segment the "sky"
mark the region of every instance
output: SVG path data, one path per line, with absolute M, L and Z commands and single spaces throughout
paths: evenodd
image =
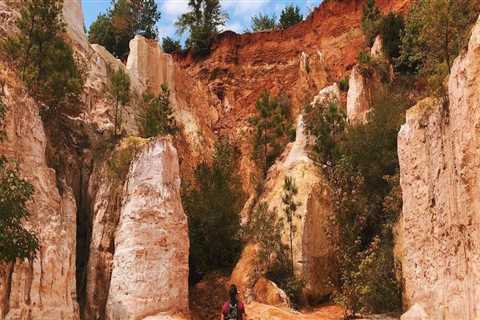
M 312 9 L 320 4 L 322 0 L 221 0 L 223 10 L 227 12 L 230 18 L 225 27 L 226 30 L 231 30 L 240 33 L 246 30 L 250 25 L 251 17 L 259 13 L 268 14 L 274 14 L 279 17 L 282 9 L 289 4 L 293 4 L 298 6 L 305 17 Z M 175 38 L 180 38 L 175 31 L 174 23 L 179 15 L 188 11 L 187 0 L 157 0 L 157 5 L 162 15 L 161 19 L 157 25 L 159 33 L 159 38 L 167 36 Z M 87 29 L 99 14 L 107 11 L 111 4 L 111 0 L 82 0 L 85 22 Z

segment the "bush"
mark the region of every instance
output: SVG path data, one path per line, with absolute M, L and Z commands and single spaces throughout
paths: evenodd
M 243 229 L 247 239 L 259 244 L 258 259 L 259 263 L 263 266 L 267 266 L 266 277 L 277 284 L 287 295 L 295 308 L 299 306 L 304 286 L 304 280 L 292 276 L 291 267 L 290 252 L 287 247 L 282 242 L 282 232 L 285 226 L 283 218 L 278 218 L 275 210 L 268 210 L 268 205 L 264 202 L 260 202 L 252 213 L 249 222 Z
M 119 132 L 121 132 L 122 114 L 122 110 L 125 105 L 130 101 L 130 79 L 127 73 L 120 67 L 116 70 L 112 70 L 111 67 L 108 67 L 109 87 L 109 92 L 114 102 L 114 136 L 116 137 Z
M 226 13 L 222 12 L 220 2 L 219 0 L 199 0 L 189 2 L 190 11 L 179 17 L 175 24 L 179 33 L 183 34 L 188 30 L 190 34 L 187 40 L 187 45 L 192 51 L 193 57 L 203 57 L 210 53 L 210 48 L 219 31 L 219 27 L 224 25 L 229 16 Z
M 389 13 L 388 15 L 383 17 L 380 23 L 379 29 L 379 33 L 382 39 L 383 45 L 383 49 L 385 56 L 391 59 L 397 59 L 400 55 L 401 35 L 404 29 L 404 22 L 403 17 L 397 14 L 393 13 Z
M 170 104 L 170 92 L 166 84 L 161 85 L 161 92 L 157 98 L 149 94 L 144 95 L 144 103 L 147 105 L 143 116 L 140 117 L 143 135 L 146 137 L 153 137 L 159 135 L 166 135 L 170 134 L 173 135 L 179 131 L 173 114 L 173 110 Z
M 340 277 L 333 281 L 336 285 L 336 300 L 342 303 L 353 314 L 361 310 L 372 312 L 385 312 L 399 309 L 401 305 L 401 292 L 395 278 L 395 269 L 393 253 L 393 226 L 401 208 L 398 173 L 399 169 L 397 153 L 397 136 L 400 126 L 404 120 L 404 110 L 407 104 L 401 95 L 397 95 L 397 89 L 392 89 L 384 96 L 376 97 L 366 123 L 347 127 L 337 134 L 335 143 L 331 145 L 331 139 L 324 137 L 324 132 L 329 132 L 335 121 L 317 121 L 320 116 L 305 117 L 307 131 L 315 136 L 316 140 L 323 148 L 316 147 L 316 149 L 333 151 L 326 153 L 315 151 L 332 186 L 339 236 L 338 244 L 335 249 Z M 336 119 L 336 116 L 324 119 Z
M 60 109 L 65 111 L 67 107 L 75 105 L 79 103 L 81 93 L 83 89 L 84 77 L 83 71 L 74 56 L 72 48 L 63 40 L 62 35 L 65 31 L 65 25 L 62 20 L 62 14 L 63 0 L 45 0 L 39 1 L 29 0 L 22 4 L 20 12 L 20 17 L 17 21 L 17 26 L 20 32 L 7 38 L 4 44 L 4 49 L 21 76 L 32 96 L 42 103 L 45 111 L 53 112 Z
M 343 79 L 341 79 L 338 83 L 339 89 L 344 92 L 348 92 L 349 88 L 349 79 L 347 78 Z
M 252 17 L 251 20 L 251 28 L 252 32 L 256 32 L 266 30 L 272 30 L 276 28 L 276 16 L 274 15 L 271 16 L 267 15 L 259 14 L 257 15 Z
M 376 5 L 375 0 L 367 0 L 363 7 L 361 22 L 361 28 L 365 36 L 367 46 L 370 47 L 372 46 L 375 38 L 378 33 L 378 30 L 381 19 L 381 13 Z
M 238 259 L 241 251 L 240 230 L 240 214 L 245 198 L 238 173 L 238 150 L 227 139 L 222 139 L 216 143 L 214 156 L 211 164 L 205 163 L 200 164 L 195 170 L 193 183 L 189 185 L 184 185 L 182 189 L 182 200 L 189 222 L 190 252 L 190 275 L 203 274 L 213 271 L 223 271 L 229 273 Z
M 88 34 L 90 43 L 94 43 L 102 45 L 110 52 L 118 58 L 123 59 L 128 55 L 129 49 L 129 41 L 137 34 L 141 34 L 147 38 L 156 39 L 157 35 L 156 23 L 160 20 L 161 15 L 154 0 L 118 0 L 112 2 L 112 6 L 107 13 L 100 14 L 90 27 Z
M 129 137 L 122 140 L 120 144 L 115 148 L 108 158 L 107 162 L 109 171 L 110 178 L 116 182 L 115 185 L 123 185 L 126 179 L 130 166 L 131 162 L 137 153 L 141 150 L 143 146 L 146 142 L 146 140 L 136 137 Z
M 167 36 L 167 37 L 162 38 L 162 48 L 164 52 L 169 54 L 182 52 L 181 51 L 181 46 L 180 41 L 176 40 L 173 39 Z
M 289 98 L 285 96 L 275 97 L 271 96 L 268 92 L 263 91 L 256 103 L 256 107 L 257 115 L 249 119 L 250 124 L 254 126 L 255 132 L 252 142 L 253 148 L 252 156 L 261 171 L 264 178 L 265 178 L 269 167 L 273 164 L 276 159 L 281 153 L 288 142 L 294 140 L 295 132 L 292 123 L 290 112 L 290 102 Z
M 425 0 L 416 2 L 412 7 L 407 16 L 404 30 L 401 36 L 400 55 L 396 62 L 398 69 L 404 72 L 415 73 L 420 72 L 428 77 L 439 69 L 447 69 L 449 73 L 454 58 L 459 54 L 461 48 L 467 43 L 471 28 L 478 15 L 479 2 L 475 0 Z M 446 65 L 445 68 L 437 66 L 442 64 Z
M 281 28 L 285 29 L 294 25 L 302 21 L 303 21 L 303 16 L 304 15 L 300 14 L 300 10 L 298 6 L 291 5 L 287 5 L 282 11 L 280 17 L 279 23 Z
M 326 162 L 330 162 L 339 157 L 338 144 L 344 133 L 346 125 L 346 115 L 339 107 L 337 101 L 327 101 L 321 105 L 307 105 L 304 109 L 304 120 L 308 125 L 309 132 L 315 139 L 314 151 L 317 156 L 319 156 L 321 161 Z

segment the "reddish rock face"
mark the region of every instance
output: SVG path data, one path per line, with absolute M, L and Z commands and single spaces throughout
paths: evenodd
M 304 22 L 282 31 L 268 31 L 239 35 L 229 31 L 221 34 L 211 53 L 207 58 L 196 60 L 189 56 L 175 58 L 178 69 L 176 73 L 176 99 L 194 109 L 200 118 L 199 123 L 207 124 L 215 134 L 225 134 L 235 139 L 240 146 L 243 155 L 241 165 L 247 190 L 251 190 L 249 175 L 252 171 L 252 165 L 249 160 L 251 152 L 247 119 L 255 113 L 255 103 L 262 91 L 267 90 L 274 94 L 287 94 L 292 102 L 292 115 L 294 119 L 302 109 L 303 105 L 310 102 L 320 89 L 332 82 L 342 79 L 355 64 L 359 50 L 364 46 L 364 39 L 359 26 L 364 1 L 351 0 L 349 1 L 329 1 L 320 6 Z M 401 0 L 395 1 L 381 0 L 376 2 L 384 12 L 406 10 L 411 0 Z

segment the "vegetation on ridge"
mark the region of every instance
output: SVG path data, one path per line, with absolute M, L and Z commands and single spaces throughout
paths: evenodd
M 103 46 L 116 57 L 123 59 L 128 55 L 129 49 L 129 42 L 137 34 L 141 34 L 147 38 L 156 40 L 158 31 L 155 24 L 159 21 L 161 14 L 154 0 L 114 0 L 110 9 L 105 13 L 99 15 L 95 21 L 91 24 L 88 34 L 89 42 L 99 44 Z
M 83 89 L 84 79 L 83 69 L 74 55 L 73 49 L 65 41 L 62 36 L 65 31 L 65 25 L 62 19 L 63 0 L 27 0 L 20 9 L 20 16 L 16 23 L 20 32 L 8 37 L 2 45 L 6 55 L 17 70 L 30 93 L 37 101 L 42 103 L 44 111 L 48 111 L 52 114 L 59 109 L 63 111 L 78 104 L 80 95 Z

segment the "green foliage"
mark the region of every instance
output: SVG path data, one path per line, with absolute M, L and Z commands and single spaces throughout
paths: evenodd
M 303 16 L 300 12 L 300 11 L 299 7 L 292 4 L 290 4 L 285 7 L 282 11 L 280 17 L 279 24 L 281 28 L 285 29 L 294 25 L 302 21 L 303 21 Z
M 348 92 L 349 88 L 349 79 L 347 78 L 343 78 L 345 79 L 341 79 L 338 83 L 339 89 L 344 92 Z
M 346 114 L 340 109 L 336 100 L 332 101 L 326 101 L 325 103 L 317 105 L 307 105 L 304 109 L 304 120 L 308 125 L 309 133 L 315 138 L 314 151 L 320 158 L 326 162 L 330 162 L 339 157 L 338 143 L 343 136 L 346 126 Z
M 276 16 L 274 15 L 268 16 L 270 15 L 264 14 L 259 14 L 251 18 L 251 28 L 252 32 L 254 32 L 266 30 L 274 30 L 276 27 Z
M 33 186 L 28 182 L 19 177 L 18 170 L 6 161 L 5 157 L 0 157 L 0 261 L 9 262 L 14 262 L 17 258 L 24 259 L 34 259 L 38 248 L 38 240 L 35 234 L 22 226 L 22 221 L 27 220 L 30 214 L 25 204 L 31 199 L 33 192 Z
M 267 92 L 263 91 L 256 103 L 256 107 L 257 115 L 249 119 L 250 124 L 254 126 L 255 130 L 253 141 L 253 158 L 256 162 L 264 177 L 266 177 L 268 169 L 282 152 L 284 147 L 288 141 L 292 141 L 295 135 L 290 114 L 290 101 L 286 96 L 274 97 Z
M 167 37 L 162 38 L 162 47 L 164 52 L 167 53 L 171 54 L 173 53 L 177 53 L 181 52 L 182 48 L 181 47 L 180 41 L 172 39 L 172 38 L 167 36 Z
M 400 54 L 401 36 L 404 29 L 404 22 L 403 17 L 395 13 L 392 12 L 382 18 L 379 27 L 379 33 L 382 39 L 383 45 L 383 49 L 385 56 L 391 59 L 399 58 Z
M 367 46 L 371 47 L 378 32 L 378 30 L 381 19 L 381 15 L 380 11 L 376 5 L 375 0 L 367 0 L 363 7 L 361 22 L 361 28 L 365 36 L 366 40 Z
M 82 72 L 70 46 L 63 40 L 62 35 L 65 31 L 65 25 L 62 19 L 63 0 L 29 0 L 21 5 L 20 16 L 16 23 L 20 32 L 6 39 L 4 47 L 13 64 L 18 70 L 29 91 L 37 100 L 43 104 L 46 110 L 52 111 L 69 106 L 79 102 L 79 97 L 83 88 L 84 78 Z
M 238 150 L 227 139 L 222 139 L 215 144 L 215 153 L 211 164 L 203 163 L 196 168 L 192 185 L 183 185 L 182 200 L 189 221 L 190 253 L 190 266 L 191 274 L 201 274 L 212 271 L 223 271 L 230 272 L 240 255 L 241 248 L 240 233 L 240 212 L 244 202 L 245 196 L 242 190 L 240 178 L 238 174 Z
M 294 275 L 294 262 L 293 241 L 293 237 L 297 230 L 295 226 L 294 219 L 300 217 L 296 213 L 297 208 L 302 204 L 295 201 L 295 196 L 299 193 L 294 180 L 292 177 L 286 176 L 284 180 L 283 189 L 282 199 L 283 209 L 289 229 L 290 252 L 291 272 L 292 278 Z
M 284 227 L 284 219 L 278 219 L 275 210 L 268 210 L 268 204 L 264 202 L 260 202 L 252 213 L 248 223 L 244 228 L 243 232 L 245 233 L 248 239 L 260 245 L 260 248 L 258 252 L 258 258 L 262 264 L 268 262 L 272 256 L 273 257 L 280 261 L 284 262 L 287 261 L 288 257 L 285 253 L 286 249 L 281 240 L 281 232 Z
M 117 47 L 117 41 L 115 33 L 115 29 L 113 27 L 110 15 L 108 14 L 100 14 L 96 19 L 90 26 L 88 33 L 88 40 L 90 43 L 103 45 L 102 46 L 111 53 L 117 56 L 120 54 L 120 57 L 124 55 L 124 49 L 120 50 Z
M 109 174 L 110 178 L 115 182 L 114 185 L 123 185 L 126 179 L 130 166 L 131 162 L 137 153 L 141 150 L 143 145 L 145 144 L 145 140 L 137 137 L 128 137 L 123 139 L 119 145 L 114 149 L 108 158 L 107 165 L 108 163 Z M 112 144 L 110 147 L 114 147 Z
M 152 39 L 156 39 L 157 35 L 156 23 L 160 20 L 161 15 L 154 0 L 114 0 L 111 7 L 106 14 L 100 14 L 90 27 L 89 34 L 89 42 L 99 44 L 105 47 L 111 53 L 120 58 L 124 58 L 128 55 L 129 49 L 129 41 L 137 34 L 141 34 L 147 38 Z
M 173 114 L 173 110 L 170 104 L 170 91 L 167 85 L 163 84 L 161 87 L 161 92 L 157 98 L 147 93 L 144 97 L 144 101 L 147 105 L 144 116 L 141 119 L 142 130 L 145 137 L 153 137 L 159 135 L 166 135 L 170 134 L 172 135 L 179 131 Z
M 248 223 L 244 229 L 247 239 L 259 244 L 259 250 L 257 254 L 258 262 L 262 265 L 267 265 L 266 277 L 277 284 L 288 296 L 294 307 L 298 307 L 304 286 L 304 281 L 292 275 L 291 268 L 291 259 L 288 248 L 282 242 L 282 230 L 284 230 L 284 218 L 278 218 L 275 210 L 268 210 L 268 205 L 264 202 L 260 202 L 252 213 Z
M 433 77 L 432 85 L 440 83 L 435 78 L 444 77 L 448 74 L 454 59 L 459 53 L 461 48 L 466 44 L 471 28 L 476 19 L 479 5 L 477 1 L 473 0 L 419 0 L 412 7 L 407 17 L 404 31 L 401 38 L 400 55 L 397 61 L 398 68 L 407 72 L 415 73 L 421 71 L 427 78 Z
M 189 37 L 186 44 L 192 50 L 192 54 L 196 57 L 206 56 L 210 52 L 210 48 L 219 31 L 219 27 L 224 25 L 229 16 L 221 10 L 220 0 L 189 0 L 189 6 L 192 10 L 179 17 L 175 24 L 179 33 L 183 34 L 188 31 L 189 33 Z
M 352 314 L 360 311 L 385 312 L 401 308 L 401 291 L 395 277 L 395 268 L 393 254 L 393 236 L 392 231 L 394 223 L 401 210 L 401 199 L 398 176 L 399 168 L 397 152 L 397 136 L 400 126 L 403 122 L 406 103 L 396 89 L 391 89 L 388 94 L 374 99 L 373 108 L 369 115 L 366 123 L 348 127 L 338 132 L 334 142 L 323 133 L 331 131 L 331 127 L 341 129 L 333 123 L 341 116 L 325 117 L 326 121 L 318 121 L 319 116 L 306 117 L 306 126 L 308 131 L 315 136 L 317 144 L 316 150 L 334 150 L 327 152 L 316 152 L 320 163 L 332 186 L 339 236 L 336 254 L 340 277 L 335 281 L 337 289 L 336 300 L 344 304 Z
M 115 104 L 114 127 L 114 136 L 117 136 L 119 130 L 121 132 L 122 108 L 129 102 L 130 98 L 130 80 L 128 75 L 121 67 L 114 71 L 109 67 L 109 91 L 113 99 Z

